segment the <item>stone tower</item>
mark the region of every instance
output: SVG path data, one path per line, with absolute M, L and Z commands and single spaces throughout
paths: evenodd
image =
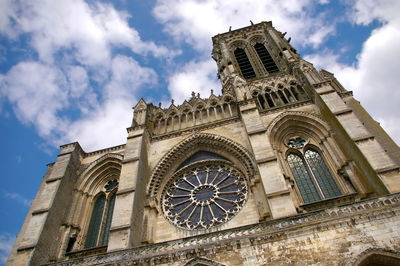
M 223 93 L 203 98 L 195 94 L 178 106 L 173 103 L 166 109 L 141 100 L 136 105 L 126 144 L 88 153 L 77 143 L 63 145 L 56 161 L 51 163 L 7 261 L 8 265 L 45 264 L 77 265 L 82 264 L 206 265 L 317 264 L 334 264 L 365 265 L 369 263 L 399 264 L 400 236 L 400 149 L 352 96 L 327 70 L 317 71 L 312 64 L 302 59 L 281 32 L 277 31 L 269 21 L 213 36 L 213 58 L 217 64 Z

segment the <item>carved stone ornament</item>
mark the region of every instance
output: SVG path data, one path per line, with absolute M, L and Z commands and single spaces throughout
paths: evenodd
M 219 161 L 207 162 L 200 164 L 189 165 L 178 172 L 167 185 L 162 196 L 162 205 L 165 216 L 171 223 L 180 228 L 185 229 L 206 229 L 226 222 L 239 212 L 246 200 L 248 190 L 245 178 L 241 172 L 223 160 L 217 160 Z

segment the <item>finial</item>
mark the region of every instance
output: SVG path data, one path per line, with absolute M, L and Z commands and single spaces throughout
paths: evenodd
M 289 37 L 287 41 L 289 44 L 291 40 L 291 37 Z
M 191 94 L 192 98 L 196 97 L 195 96 L 195 92 L 193 90 Z
M 284 32 L 282 35 L 283 38 L 287 33 L 288 32 Z
M 174 99 L 171 99 L 171 105 L 174 105 Z
M 162 104 L 163 103 L 159 102 L 158 107 L 161 108 Z
M 198 92 L 197 97 L 200 98 L 200 93 L 199 94 Z
M 254 24 L 251 19 L 250 21 L 250 22 L 253 27 Z
M 212 88 L 211 91 L 211 95 L 213 95 L 214 90 Z
M 229 32 L 231 32 L 232 26 L 229 27 Z

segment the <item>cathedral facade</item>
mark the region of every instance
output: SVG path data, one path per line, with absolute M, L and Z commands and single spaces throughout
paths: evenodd
M 167 108 L 140 101 L 136 104 L 126 143 L 122 145 L 87 153 L 76 143 L 63 145 L 56 161 L 50 164 L 8 259 L 7 265 L 115 265 L 283 265 L 287 264 L 310 265 L 367 265 L 372 262 L 387 265 L 400 264 L 400 149 L 396 144 L 330 72 L 323 70 L 317 71 L 312 64 L 302 59 L 286 38 L 267 21 L 214 36 L 212 56 L 218 67 L 218 76 L 222 85 L 222 92 L 219 96 L 212 91 L 207 99 L 195 93 L 178 107 L 173 103 Z

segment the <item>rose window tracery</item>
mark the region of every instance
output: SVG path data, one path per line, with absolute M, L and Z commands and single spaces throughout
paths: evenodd
M 167 184 L 162 195 L 162 203 L 164 214 L 170 222 L 179 227 L 185 229 L 206 229 L 223 223 L 231 219 L 242 207 L 246 200 L 248 191 L 246 181 L 242 173 L 228 162 L 221 160 L 214 160 L 213 162 L 203 163 L 188 166 L 183 168 L 176 173 L 174 178 Z

